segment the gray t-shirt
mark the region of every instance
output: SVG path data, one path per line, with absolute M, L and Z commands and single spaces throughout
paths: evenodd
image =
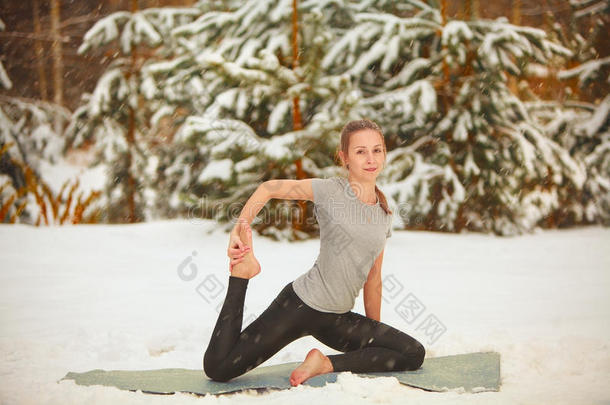
M 386 238 L 391 236 L 392 216 L 385 213 L 378 200 L 375 205 L 365 204 L 357 198 L 347 178 L 339 177 L 332 177 L 327 179 L 316 178 L 312 179 L 312 185 L 314 201 L 314 210 L 320 229 L 320 249 L 318 257 L 311 269 L 294 280 L 293 285 L 295 292 L 304 303 L 317 310 L 324 312 L 344 313 L 350 311 L 354 306 L 355 300 L 367 279 L 369 271 L 385 246 Z

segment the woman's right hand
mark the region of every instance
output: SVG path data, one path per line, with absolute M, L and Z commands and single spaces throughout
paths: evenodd
M 241 223 L 240 223 L 231 231 L 229 245 L 228 249 L 227 254 L 230 259 L 230 270 L 232 270 L 233 266 L 243 261 L 244 256 L 252 249 L 242 242 L 240 237 Z

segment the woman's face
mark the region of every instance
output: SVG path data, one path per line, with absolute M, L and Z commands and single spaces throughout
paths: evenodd
M 349 165 L 349 172 L 358 177 L 375 179 L 383 167 L 385 156 L 381 135 L 377 131 L 369 129 L 364 129 L 356 132 L 351 135 L 349 148 L 347 156 L 344 155 L 344 162 Z

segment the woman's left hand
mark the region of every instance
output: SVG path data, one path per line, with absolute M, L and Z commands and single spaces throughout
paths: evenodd
M 243 261 L 245 255 L 250 252 L 251 248 L 244 243 L 243 242 L 240 237 L 239 234 L 242 224 L 238 224 L 232 231 L 230 235 L 229 248 L 228 246 L 227 255 L 230 259 L 230 272 L 233 266 Z

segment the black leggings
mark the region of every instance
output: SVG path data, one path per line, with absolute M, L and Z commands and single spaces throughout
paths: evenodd
M 294 340 L 306 336 L 311 335 L 324 344 L 334 349 L 346 353 L 328 356 L 335 372 L 346 371 L 356 372 L 399 371 L 419 369 L 424 360 L 425 350 L 422 344 L 410 336 L 388 325 L 351 311 L 344 313 L 329 313 L 316 310 L 305 304 L 296 294 L 291 283 L 287 284 L 265 311 L 241 332 L 245 295 L 249 280 L 231 276 L 225 299 L 203 360 L 204 371 L 209 378 L 216 381 L 228 381 L 258 366 Z

